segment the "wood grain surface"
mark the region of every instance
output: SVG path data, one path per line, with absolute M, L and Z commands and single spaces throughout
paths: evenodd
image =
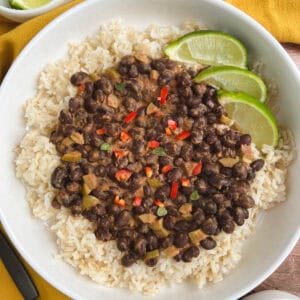
M 286 291 L 296 295 L 300 297 L 300 240 L 291 254 L 289 256 L 275 272 L 266 280 L 253 291 L 269 290 L 273 289 Z M 300 45 L 284 44 L 284 47 L 290 55 L 297 65 L 300 72 Z M 300 90 L 299 93 L 300 96 Z

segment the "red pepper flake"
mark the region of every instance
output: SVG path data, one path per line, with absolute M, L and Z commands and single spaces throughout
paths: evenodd
M 201 173 L 202 167 L 202 163 L 197 163 L 194 168 L 192 172 L 192 175 L 197 175 Z
M 116 196 L 114 200 L 114 202 L 117 206 L 122 207 L 124 208 L 126 204 L 124 199 L 120 199 L 119 196 Z
M 164 105 L 166 102 L 167 97 L 168 93 L 168 89 L 167 87 L 163 87 L 161 90 L 159 100 L 160 98 L 160 105 Z
M 84 93 L 85 89 L 85 84 L 84 83 L 80 85 L 77 90 L 77 95 L 82 95 Z
M 136 206 L 141 206 L 142 202 L 142 197 L 138 196 L 136 196 L 133 201 L 133 205 Z
M 134 120 L 137 115 L 137 112 L 133 112 L 129 113 L 125 118 L 124 120 L 127 124 L 128 123 Z
M 130 140 L 131 138 L 131 137 L 127 131 L 123 130 L 122 130 L 120 134 L 121 141 L 126 142 Z
M 173 120 L 168 120 L 168 127 L 172 130 L 176 130 L 177 128 L 177 122 Z
M 164 168 L 163 166 L 161 170 L 163 174 L 165 174 L 171 170 L 172 169 L 172 165 L 165 165 Z
M 152 177 L 153 173 L 153 171 L 151 167 L 145 167 L 145 173 L 148 178 Z
M 178 182 L 173 182 L 171 188 L 170 196 L 173 200 L 174 199 L 177 197 L 178 189 L 179 186 Z
M 103 128 L 99 128 L 101 129 L 96 130 L 96 133 L 100 135 L 103 135 L 105 133 L 105 129 Z
M 149 148 L 154 149 L 159 147 L 160 146 L 160 142 L 159 142 L 155 140 L 151 140 L 150 142 L 149 140 L 148 146 Z
M 187 178 L 181 178 L 180 180 L 183 187 L 190 187 L 191 185 L 191 183 L 189 179 Z
M 172 134 L 171 129 L 167 127 L 168 128 L 165 128 L 166 135 L 171 136 Z
M 191 135 L 191 132 L 189 131 L 183 131 L 177 135 L 177 137 L 179 140 L 183 140 L 187 138 Z
M 113 151 L 116 158 L 122 158 L 125 154 L 125 152 L 121 150 L 115 150 Z
M 164 202 L 163 204 L 160 200 L 156 200 L 155 199 L 154 204 L 159 207 L 164 207 Z
M 115 177 L 118 181 L 122 181 L 124 182 L 128 180 L 131 176 L 133 172 L 125 169 L 121 169 L 123 170 L 120 170 L 115 173 Z

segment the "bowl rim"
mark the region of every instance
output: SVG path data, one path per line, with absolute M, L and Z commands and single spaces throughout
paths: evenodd
M 300 73 L 295 63 L 281 45 L 264 27 L 251 17 L 242 11 L 226 2 L 217 0 L 197 0 L 214 6 L 218 9 L 222 9 L 225 13 L 229 12 L 233 14 L 239 14 L 244 20 L 246 22 L 257 31 L 261 31 L 267 40 L 269 40 L 279 52 L 286 63 L 290 68 L 293 75 L 296 79 L 300 88 Z M 39 39 L 64 19 L 69 16 L 87 6 L 92 5 L 97 2 L 103 2 L 108 0 L 90 0 L 79 3 L 54 19 L 33 37 L 33 39 L 25 46 L 11 66 L 4 78 L 0 87 L 0 98 L 3 91 L 10 80 L 11 75 L 18 64 L 23 58 L 39 40 Z M 60 282 L 48 275 L 46 270 L 37 265 L 32 261 L 31 256 L 23 247 L 9 226 L 0 206 L 0 220 L 9 238 L 18 251 L 29 265 L 44 279 L 53 286 L 60 291 L 73 299 L 77 299 L 77 295 L 71 290 Z M 294 232 L 284 250 L 274 263 L 267 268 L 253 281 L 241 288 L 237 288 L 233 295 L 232 294 L 230 299 L 238 299 L 253 289 L 261 283 L 275 271 L 290 253 L 300 238 L 300 222 L 296 231 Z
M 35 15 L 39 15 L 44 13 L 52 9 L 53 9 L 59 5 L 63 4 L 67 1 L 63 0 L 51 0 L 50 2 L 46 4 L 36 8 L 28 9 L 24 10 L 20 10 L 9 7 L 7 7 L 0 5 L 0 12 L 1 12 L 15 16 L 20 16 L 25 17 Z

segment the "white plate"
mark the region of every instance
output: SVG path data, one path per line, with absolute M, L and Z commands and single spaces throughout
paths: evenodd
M 95 284 L 78 273 L 64 262 L 52 259 L 57 249 L 53 236 L 48 233 L 41 222 L 32 218 L 27 204 L 24 199 L 25 191 L 23 186 L 15 177 L 13 162 L 14 158 L 13 150 L 24 134 L 23 105 L 26 99 L 34 95 L 35 91 L 37 75 L 47 63 L 64 56 L 69 41 L 80 39 L 95 32 L 101 22 L 117 16 L 123 19 L 126 23 L 142 28 L 153 22 L 165 24 L 177 24 L 185 19 L 198 19 L 212 29 L 220 30 L 233 34 L 245 43 L 250 53 L 250 61 L 264 61 L 266 74 L 278 83 L 278 98 L 281 106 L 280 121 L 291 128 L 295 134 L 296 142 L 300 143 L 299 99 L 300 83 L 296 67 L 280 45 L 257 23 L 240 11 L 221 1 L 203 0 L 138 0 L 93 0 L 87 1 L 67 12 L 55 20 L 37 35 L 27 46 L 12 66 L 3 83 L 0 92 L 0 163 L 1 167 L 0 182 L 0 216 L 6 230 L 15 245 L 22 255 L 36 271 L 52 284 L 63 292 L 75 299 L 140 299 L 144 297 L 125 290 L 106 288 Z M 297 160 L 289 171 L 289 194 L 288 201 L 260 216 L 256 234 L 248 241 L 244 248 L 242 261 L 223 281 L 200 290 L 190 284 L 183 284 L 164 289 L 161 293 L 152 299 L 215 299 L 236 299 L 253 288 L 273 272 L 289 253 L 300 236 L 299 221 L 300 202 L 299 197 L 299 181 L 300 173 L 299 160 Z

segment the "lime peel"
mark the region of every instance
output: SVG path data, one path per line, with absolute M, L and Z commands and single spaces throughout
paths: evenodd
M 31 9 L 37 8 L 50 2 L 52 0 L 9 0 L 9 3 L 12 8 L 18 9 L 22 10 Z

